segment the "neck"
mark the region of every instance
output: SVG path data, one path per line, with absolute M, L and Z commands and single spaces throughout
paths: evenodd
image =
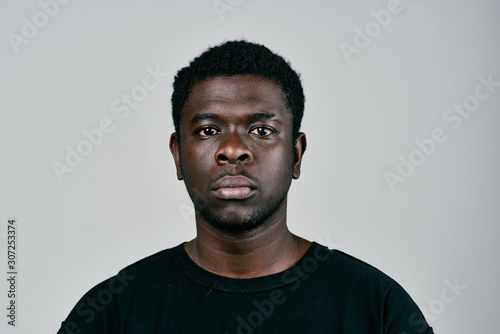
M 200 217 L 196 216 L 197 237 L 185 244 L 185 250 L 194 262 L 206 270 L 222 276 L 234 278 L 251 278 L 269 275 L 283 271 L 291 267 L 298 262 L 308 249 L 311 243 L 291 233 L 286 224 L 286 211 L 282 216 L 255 229 L 237 236 L 229 236 L 215 229 Z

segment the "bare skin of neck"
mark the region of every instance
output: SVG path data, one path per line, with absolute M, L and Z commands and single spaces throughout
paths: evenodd
M 284 210 L 279 210 L 268 222 L 249 232 L 236 236 L 229 236 L 220 232 L 204 221 L 198 214 L 196 215 L 197 237 L 184 245 L 186 252 L 195 263 L 206 270 L 219 275 L 232 278 L 251 278 L 269 275 L 281 272 L 291 267 L 301 259 L 310 246 L 311 242 L 292 234 L 286 224 L 286 206 Z

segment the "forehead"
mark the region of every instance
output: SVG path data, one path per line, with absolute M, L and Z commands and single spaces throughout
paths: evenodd
M 281 117 L 291 119 L 291 113 L 287 106 L 287 102 L 286 97 L 280 86 L 269 79 L 253 75 L 240 75 L 236 76 L 224 76 L 207 79 L 197 83 L 192 87 L 188 98 L 181 113 L 181 120 L 190 114 L 207 110 L 219 110 L 231 108 L 236 112 L 238 108 L 256 111 L 272 111 L 281 114 Z

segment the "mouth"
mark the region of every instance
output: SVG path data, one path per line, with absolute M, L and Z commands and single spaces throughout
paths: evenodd
M 252 181 L 247 178 L 243 176 L 227 176 L 218 180 L 215 184 L 212 190 L 215 196 L 220 199 L 227 200 L 241 200 L 246 199 L 250 197 L 254 194 L 256 190 L 256 186 Z
M 254 192 L 254 190 L 248 187 L 235 187 L 233 188 L 220 188 L 215 190 L 214 193 L 217 198 L 227 200 L 241 200 L 249 198 Z

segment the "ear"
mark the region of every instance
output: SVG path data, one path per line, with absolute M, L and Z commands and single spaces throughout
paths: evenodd
M 302 158 L 306 149 L 307 145 L 306 135 L 305 134 L 301 132 L 298 136 L 295 142 L 294 148 L 294 157 L 295 157 L 293 173 L 293 179 L 298 179 L 300 175 L 301 171 L 301 166 Z
M 171 135 L 169 144 L 170 150 L 174 159 L 175 164 L 176 168 L 177 178 L 179 180 L 183 180 L 180 163 L 180 155 L 179 142 L 177 137 L 175 133 L 172 133 Z

